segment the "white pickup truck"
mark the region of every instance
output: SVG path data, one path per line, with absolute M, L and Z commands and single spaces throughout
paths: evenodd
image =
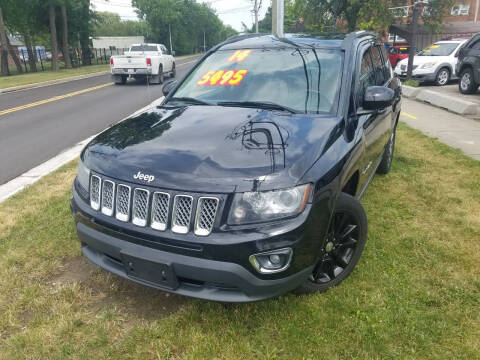
M 133 44 L 128 51 L 123 55 L 115 55 L 110 58 L 110 64 L 112 80 L 117 84 L 125 84 L 129 76 L 137 79 L 146 77 L 148 82 L 152 84 L 163 84 L 165 74 L 175 77 L 176 73 L 174 54 L 170 54 L 166 47 L 161 44 Z

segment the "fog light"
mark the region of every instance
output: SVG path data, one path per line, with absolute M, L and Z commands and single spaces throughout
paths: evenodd
M 282 248 L 284 249 L 275 250 L 257 254 L 251 255 L 249 258 L 250 262 L 255 269 L 260 273 L 267 274 L 280 272 L 285 270 L 289 267 L 293 252 L 291 248 Z

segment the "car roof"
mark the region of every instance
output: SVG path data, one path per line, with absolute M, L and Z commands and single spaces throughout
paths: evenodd
M 454 39 L 452 40 L 444 40 L 435 42 L 435 44 L 444 43 L 451 43 L 458 44 L 468 41 L 465 39 Z
M 282 39 L 270 34 L 254 34 L 237 36 L 227 40 L 226 42 L 220 45 L 219 49 L 224 50 L 233 50 L 249 48 L 274 48 L 297 47 L 334 48 L 341 48 L 347 38 L 347 34 L 341 33 L 326 33 L 317 35 L 307 34 L 287 34 Z

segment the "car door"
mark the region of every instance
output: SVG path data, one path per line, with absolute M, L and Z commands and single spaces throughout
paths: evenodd
M 376 168 L 380 158 L 383 153 L 390 126 L 389 116 L 391 118 L 391 106 L 390 108 L 382 109 L 373 113 L 362 115 L 359 120 L 359 124 L 363 127 L 363 132 L 365 148 L 364 157 L 360 171 L 361 181 L 366 182 Z M 363 104 L 363 99 L 366 88 L 370 86 L 385 86 L 387 80 L 385 75 L 384 64 L 379 46 L 372 44 L 363 51 L 356 91 L 357 107 L 361 108 Z
M 173 59 L 168 49 L 163 45 L 161 45 L 162 53 L 163 51 L 163 56 L 165 64 L 165 71 L 172 71 L 173 63 Z

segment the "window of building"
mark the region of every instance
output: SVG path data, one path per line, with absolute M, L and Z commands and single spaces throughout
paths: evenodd
M 469 15 L 470 4 L 458 4 L 453 6 L 451 11 L 451 15 L 456 16 Z

